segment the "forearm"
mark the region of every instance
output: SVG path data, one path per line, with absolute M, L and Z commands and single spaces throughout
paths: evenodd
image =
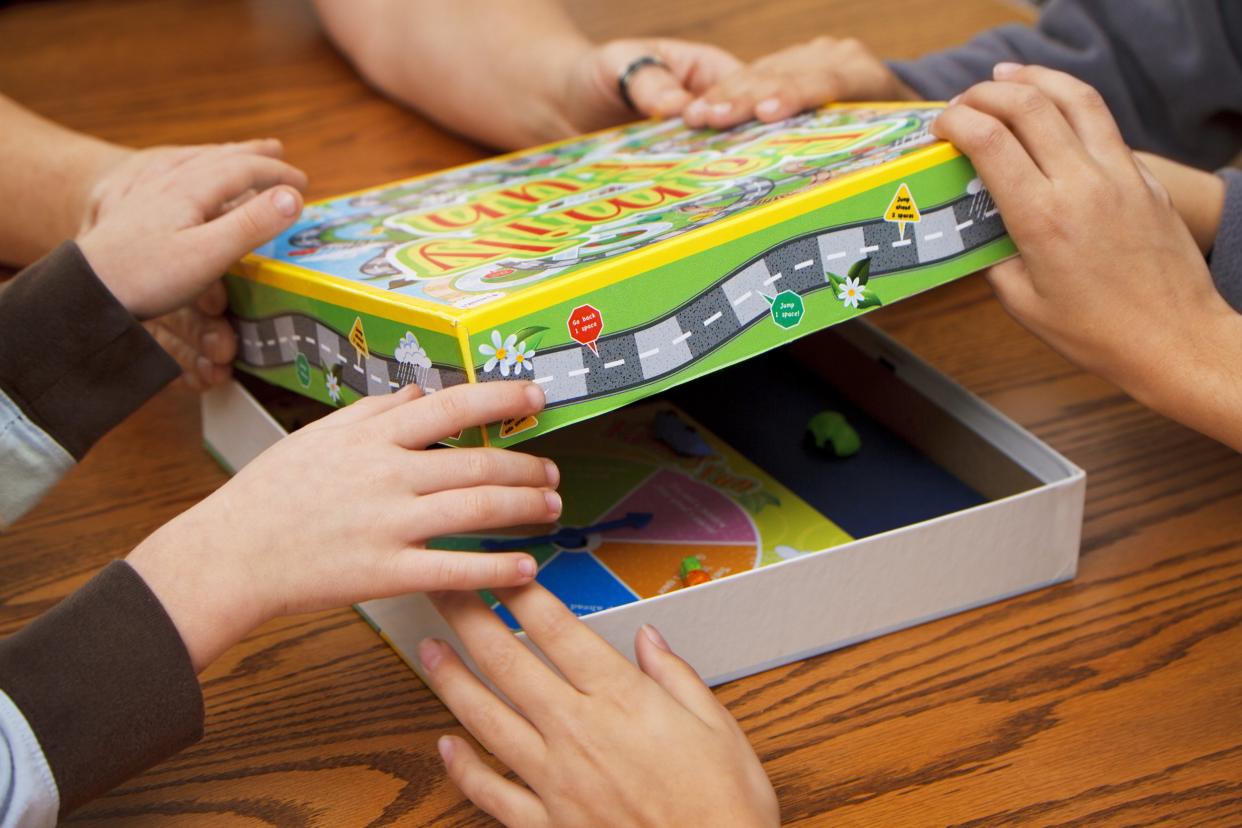
M 126 151 L 116 145 L 64 128 L 25 109 L 10 99 L 0 95 L 0 157 L 4 158 L 0 182 L 0 203 L 7 206 L 0 213 L 0 262 L 19 266 L 27 264 L 46 254 L 59 243 L 76 235 L 82 223 L 91 186 L 102 170 L 116 161 Z
M 359 0 L 314 0 L 325 27 L 363 76 L 384 93 L 428 115 L 447 127 L 486 144 L 512 149 L 572 135 L 576 130 L 565 115 L 562 102 L 574 63 L 591 45 L 554 0 L 464 0 L 446 4 L 431 0 Z

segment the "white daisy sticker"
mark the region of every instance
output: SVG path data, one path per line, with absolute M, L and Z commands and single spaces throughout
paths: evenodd
M 493 330 L 491 334 L 491 346 L 485 343 L 479 345 L 479 353 L 489 357 L 484 365 L 483 372 L 490 372 L 499 366 L 500 374 L 505 377 L 509 376 L 510 370 L 516 360 L 516 334 L 512 334 L 502 340 L 499 330 Z
M 841 300 L 846 307 L 858 308 L 859 304 L 865 297 L 865 285 L 861 284 L 859 279 L 854 279 L 846 276 L 842 281 L 837 298 Z
M 519 375 L 525 370 L 533 372 L 533 357 L 536 355 L 534 349 L 527 349 L 525 340 L 517 344 L 514 350 L 513 362 L 515 375 Z
M 341 399 L 341 390 L 339 378 L 336 372 L 329 370 L 325 375 L 326 386 L 328 395 L 334 403 L 339 403 Z

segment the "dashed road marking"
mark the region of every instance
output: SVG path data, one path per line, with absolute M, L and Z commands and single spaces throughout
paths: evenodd
M 824 260 L 833 260 L 843 258 L 848 255 L 846 251 L 838 251 L 824 256 Z
M 984 218 L 989 218 L 995 215 L 999 212 L 997 208 L 993 208 L 988 210 L 983 213 Z
M 806 260 L 796 264 L 794 268 L 796 270 L 801 270 L 814 264 L 813 260 Z
M 927 234 L 923 237 L 925 241 L 932 241 L 943 237 L 943 231 L 938 231 L 938 232 Z
M 907 246 L 912 244 L 913 239 L 906 239 L 892 242 L 891 247 L 900 247 Z
M 320 344 L 320 348 L 323 353 L 330 353 L 331 349 L 325 344 Z
M 577 369 L 567 372 L 567 377 L 573 377 L 588 374 L 591 370 L 588 368 L 580 368 L 582 369 Z
M 877 252 L 879 249 L 879 245 L 873 245 L 871 246 L 865 246 L 860 248 L 860 254 L 865 255 L 873 252 Z
M 554 377 L 551 375 L 540 377 L 534 379 L 533 382 L 540 385 L 548 383 L 553 381 Z
M 639 359 L 645 359 L 658 354 L 660 349 L 657 347 L 643 352 L 639 354 Z
M 355 364 L 351 365 L 351 366 L 357 373 L 361 374 L 365 374 L 364 370 L 359 366 Z
M 379 383 L 385 382 L 382 378 L 374 374 L 369 375 L 370 380 Z
M 709 326 L 723 317 L 721 312 L 717 312 L 705 319 L 703 322 L 704 327 Z
M 288 337 L 279 337 L 278 340 L 282 344 L 287 342 L 288 341 Z
M 304 338 L 306 342 L 312 345 L 316 344 L 316 340 L 313 338 L 309 336 L 308 336 Z
M 390 380 L 388 383 L 389 387 L 394 389 L 398 389 L 402 387 L 399 383 Z
M 692 333 L 690 332 L 686 332 L 671 340 L 671 344 L 679 344 L 684 341 L 691 337 Z
M 782 273 L 778 272 L 777 273 L 765 280 L 761 283 L 765 286 L 770 285 L 776 281 L 782 278 Z
M 960 231 L 969 227 L 974 224 L 974 219 L 968 219 L 963 222 L 956 225 L 955 228 L 956 230 Z
M 274 339 L 270 339 L 266 341 L 267 346 L 271 347 L 272 346 L 276 345 L 276 340 Z
M 605 363 L 603 367 L 606 369 L 617 367 L 625 364 L 625 359 L 619 359 Z
M 747 291 L 742 294 L 732 301 L 732 305 L 736 307 L 745 301 L 749 299 L 753 295 L 753 291 Z

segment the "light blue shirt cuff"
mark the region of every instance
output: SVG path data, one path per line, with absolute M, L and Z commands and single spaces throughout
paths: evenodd
M 4 692 L 0 690 L 0 828 L 39 828 L 56 825 L 59 807 L 59 795 L 56 783 L 37 738 L 19 709 Z

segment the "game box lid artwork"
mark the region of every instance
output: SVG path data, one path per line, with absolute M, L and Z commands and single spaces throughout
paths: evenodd
M 985 267 L 1015 253 L 995 206 L 965 157 L 927 131 L 941 105 L 866 103 L 830 106 L 775 124 L 750 123 L 728 131 L 690 130 L 677 120 L 638 123 L 310 204 L 295 226 L 239 263 L 226 278 L 239 336 L 239 368 L 273 383 L 336 406 L 416 382 L 430 393 L 459 383 L 531 379 L 545 390 L 548 405 L 539 415 L 461 433 L 448 443 L 508 445 L 611 410 Z

